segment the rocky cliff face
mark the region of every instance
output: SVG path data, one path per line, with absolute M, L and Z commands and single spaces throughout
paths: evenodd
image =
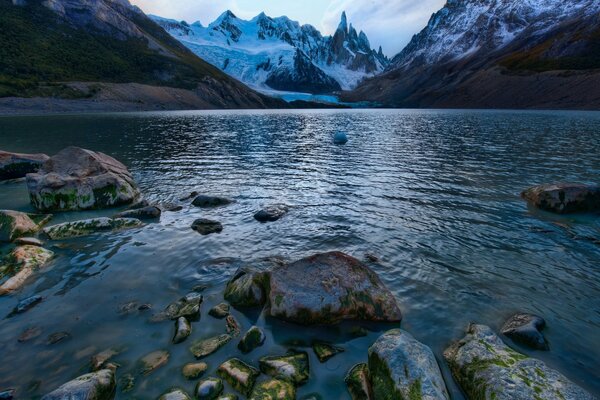
M 376 101 L 383 104 L 416 107 L 479 107 L 594 108 L 600 93 L 600 88 L 593 94 L 585 93 L 582 82 L 600 83 L 600 76 L 594 70 L 600 68 L 600 2 L 592 0 L 449 0 L 445 6 L 432 16 L 427 26 L 417 34 L 402 52 L 395 57 L 382 75 L 366 82 L 346 98 Z
M 271 90 L 296 91 L 314 93 L 327 93 L 343 89 L 350 89 L 366 77 L 373 76 L 382 71 L 389 61 L 380 47 L 378 51 L 371 49 L 366 33 L 358 31 L 349 23 L 344 12 L 338 28 L 333 36 L 323 36 L 317 29 L 310 25 L 302 25 L 286 17 L 272 18 L 262 13 L 249 21 L 239 19 L 232 12 L 227 11 L 205 28 L 198 22 L 192 24 L 154 17 L 155 21 L 194 52 L 232 76 L 260 90 Z

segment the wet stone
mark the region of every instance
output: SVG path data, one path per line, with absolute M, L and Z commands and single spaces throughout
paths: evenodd
M 195 395 L 198 400 L 213 400 L 219 397 L 219 395 L 224 391 L 224 386 L 222 380 L 217 378 L 209 378 L 199 382 L 196 386 L 195 391 Z
M 189 335 L 190 335 L 192 331 L 192 327 L 189 321 L 185 317 L 181 317 L 176 320 L 175 326 L 175 334 L 173 338 L 173 343 L 176 344 L 181 343 L 186 340 Z
M 0 400 L 13 400 L 15 392 L 15 390 L 13 389 L 7 389 L 9 390 L 4 390 L 0 391 Z
M 545 338 L 541 332 L 544 328 L 546 324 L 544 319 L 538 316 L 529 314 L 516 314 L 509 319 L 504 325 L 501 330 L 502 333 L 516 342 L 538 350 L 549 350 L 549 346 Z
M 584 212 L 591 212 L 600 210 L 600 186 L 594 185 L 588 185 L 573 183 L 560 183 L 556 184 L 548 184 L 531 187 L 520 194 L 527 202 L 540 209 L 550 212 L 561 214 Z
M 147 375 L 151 373 L 157 369 L 165 365 L 168 361 L 170 356 L 169 352 L 162 350 L 158 350 L 160 351 L 155 351 L 145 356 L 140 360 L 141 368 L 141 372 L 143 375 Z
M 40 240 L 36 238 L 30 237 L 22 237 L 17 239 L 13 242 L 17 245 L 27 245 L 41 247 L 45 244 Z
M 264 332 L 260 328 L 256 326 L 252 326 L 244 335 L 238 344 L 238 349 L 244 354 L 249 353 L 258 347 L 262 346 L 266 338 Z
M 290 382 L 277 379 L 272 379 L 260 383 L 256 385 L 249 399 L 252 400 L 296 400 L 296 390 L 294 385 Z
M 221 319 L 227 317 L 229 314 L 230 310 L 230 306 L 226 303 L 220 303 L 214 307 L 209 311 L 209 315 L 213 317 Z
M 127 393 L 131 391 L 132 391 L 135 386 L 135 377 L 131 374 L 125 374 L 119 379 L 119 383 L 120 391 L 123 393 Z
M 103 351 L 92 356 L 91 361 L 91 367 L 92 371 L 96 371 L 104 368 L 107 362 L 120 353 L 114 349 L 107 349 Z
M 226 285 L 224 297 L 230 304 L 237 308 L 244 308 L 261 307 L 265 304 L 267 295 L 265 289 L 268 276 L 265 272 L 249 267 L 240 267 Z
M 241 333 L 241 326 L 237 320 L 231 315 L 230 315 L 226 317 L 226 329 L 227 333 L 233 337 L 238 337 Z
M 349 334 L 354 337 L 363 337 L 368 336 L 368 330 L 363 327 L 359 326 L 354 326 L 349 330 Z
M 176 320 L 181 317 L 185 317 L 189 320 L 193 321 L 199 319 L 200 315 L 200 307 L 203 301 L 203 297 L 200 293 L 192 292 L 182 298 L 166 307 L 164 311 L 151 317 L 153 322 L 157 322 L 167 320 Z
M 160 396 L 159 400 L 191 400 L 190 396 L 184 391 L 181 389 L 176 388 Z
M 305 352 L 298 352 L 296 353 L 290 353 L 284 356 L 269 356 L 260 358 L 259 363 L 261 371 L 267 375 L 271 376 L 274 378 L 288 381 L 297 386 L 305 384 L 309 378 L 309 363 L 308 354 Z
M 83 375 L 66 383 L 50 393 L 42 397 L 42 400 L 90 399 L 91 400 L 108 400 L 113 399 L 116 386 L 115 376 L 114 371 L 107 369 Z
M 223 226 L 220 222 L 202 218 L 194 221 L 191 227 L 192 229 L 202 235 L 207 235 L 215 233 L 219 233 L 223 230 Z
M 232 336 L 228 334 L 223 334 L 211 338 L 198 340 L 194 342 L 190 348 L 190 352 L 198 359 L 202 358 L 214 353 L 232 340 Z
M 274 222 L 278 220 L 286 214 L 289 210 L 288 206 L 281 204 L 277 204 L 279 205 L 274 205 L 268 206 L 261 210 L 257 212 L 254 216 L 256 220 L 262 223 L 270 222 Z
M 325 342 L 313 342 L 313 350 L 315 354 L 321 363 L 325 362 L 337 354 L 344 352 L 344 349 Z
M 97 218 L 93 219 L 83 220 L 72 222 L 68 222 L 51 226 L 43 230 L 48 237 L 53 240 L 58 240 L 91 235 L 96 233 L 105 232 L 111 232 L 134 228 L 142 226 L 143 224 L 140 220 L 129 218 Z
M 189 380 L 193 380 L 198 378 L 204 374 L 208 368 L 208 364 L 202 362 L 200 363 L 189 363 L 183 366 L 182 370 L 182 374 L 185 378 Z
M 46 343 L 49 345 L 53 345 L 63 341 L 71 338 L 71 335 L 67 332 L 57 332 L 48 336 L 47 341 Z
M 353 400 L 370 400 L 374 398 L 372 392 L 368 367 L 366 363 L 362 363 L 354 366 L 348 373 L 345 378 L 345 382 L 352 399 Z
M 39 295 L 35 295 L 22 300 L 21 300 L 8 316 L 10 317 L 19 314 L 24 313 L 32 308 L 38 304 L 42 302 L 43 298 Z
M 258 376 L 259 376 L 261 372 L 238 359 L 231 359 L 220 365 L 217 371 L 218 375 L 227 382 L 237 391 L 246 396 L 250 395 L 252 389 Z
M 194 198 L 192 203 L 194 206 L 202 208 L 209 208 L 223 206 L 230 204 L 232 201 L 226 198 L 214 196 L 203 195 L 199 195 Z
M 0 279 L 8 276 L 9 278 L 0 285 L 0 296 L 12 293 L 22 288 L 30 277 L 37 271 L 47 266 L 54 255 L 52 251 L 40 247 L 25 245 L 14 248 L 0 263 Z
M 23 331 L 19 337 L 17 341 L 21 343 L 26 342 L 40 336 L 42 333 L 42 329 L 38 327 L 30 327 Z
M 114 216 L 114 218 L 131 218 L 143 220 L 154 219 L 159 219 L 161 216 L 161 209 L 155 206 L 148 206 L 146 207 L 128 210 L 121 212 Z
M 52 215 L 45 215 L 29 214 L 21 212 L 9 210 L 0 210 L 0 242 L 11 242 L 17 240 L 21 237 L 34 234 L 40 230 L 42 226 L 48 222 L 52 217 Z

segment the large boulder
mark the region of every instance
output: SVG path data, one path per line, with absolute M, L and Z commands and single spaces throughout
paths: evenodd
M 449 400 L 449 396 L 440 369 L 433 353 L 430 348 L 414 339 L 410 334 L 399 329 L 394 329 L 381 336 L 369 349 L 369 359 L 368 364 L 374 399 L 385 398 L 440 400 Z
M 116 385 L 114 372 L 109 369 L 105 369 L 92 373 L 86 374 L 64 384 L 54 391 L 42 397 L 42 400 L 109 400 L 114 398 Z
M 270 275 L 270 315 L 287 321 L 308 325 L 315 324 L 332 324 L 347 320 L 363 320 L 383 322 L 399 322 L 403 316 L 393 295 L 384 285 L 373 271 L 356 259 L 339 252 L 330 252 L 309 257 L 290 264 L 274 268 Z
M 547 211 L 562 214 L 579 212 L 600 211 L 600 186 L 596 185 L 588 185 L 573 183 L 558 183 L 535 186 L 526 190 L 521 194 L 524 199 L 537 208 Z
M 2 151 L 0 151 L 0 181 L 23 178 L 29 173 L 37 172 L 40 168 L 49 158 L 46 154 L 27 154 L 13 153 Z
M 38 172 L 27 175 L 27 183 L 32 204 L 39 210 L 56 210 L 61 211 L 74 210 L 101 209 L 131 203 L 135 201 L 140 197 L 140 193 L 130 173 L 122 163 L 105 154 L 75 147 L 68 147 L 46 161 Z
M 43 225 L 51 219 L 51 215 L 44 215 L 30 214 L 9 210 L 0 210 L 0 242 L 10 242 L 22 236 L 33 234 L 40 230 Z
M 444 352 L 444 357 L 448 363 L 454 377 L 468 397 L 489 400 L 527 400 L 534 399 L 557 400 L 592 400 L 594 397 L 570 381 L 559 372 L 550 368 L 543 362 L 526 356 L 511 349 L 487 326 L 471 324 L 465 337 L 452 345 Z
M 54 255 L 52 251 L 36 246 L 25 245 L 15 248 L 2 262 L 0 266 L 0 280 L 8 276 L 9 278 L 0 285 L 0 296 L 14 292 L 21 288 L 29 277 L 37 270 L 46 266 Z

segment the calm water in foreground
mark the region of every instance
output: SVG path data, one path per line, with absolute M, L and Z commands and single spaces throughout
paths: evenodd
M 506 318 L 516 311 L 534 312 L 546 318 L 551 352 L 534 352 L 511 344 L 520 351 L 543 360 L 598 396 L 600 390 L 600 215 L 558 216 L 532 210 L 518 198 L 521 190 L 533 184 L 564 180 L 598 184 L 600 169 L 600 113 L 351 110 L 345 111 L 255 112 L 177 112 L 145 114 L 0 118 L 0 150 L 53 154 L 71 144 L 107 153 L 127 164 L 150 202 L 176 201 L 191 190 L 234 198 L 232 206 L 206 211 L 186 205 L 181 212 L 164 213 L 161 221 L 136 230 L 46 244 L 58 257 L 16 296 L 0 297 L 0 319 L 9 313 L 19 300 L 39 292 L 45 301 L 21 316 L 0 320 L 0 389 L 18 388 L 18 398 L 34 398 L 87 371 L 90 354 L 112 347 L 124 349 L 115 359 L 120 365 L 118 376 L 137 372 L 137 360 L 153 350 L 170 350 L 169 363 L 147 377 L 137 376 L 134 390 L 117 398 L 152 399 L 174 385 L 192 392 L 194 383 L 183 380 L 180 366 L 194 360 L 188 348 L 192 340 L 224 332 L 223 322 L 206 315 L 209 308 L 221 301 L 224 284 L 241 263 L 275 255 L 293 260 L 318 252 L 340 250 L 363 260 L 366 252 L 380 257 L 380 263 L 370 264 L 397 297 L 405 315 L 401 326 L 435 351 L 454 399 L 463 398 L 441 356 L 448 343 L 461 337 L 469 321 L 486 324 L 498 330 Z M 292 344 L 301 349 L 315 338 L 331 340 L 347 351 L 320 365 L 310 349 L 311 377 L 297 397 L 318 391 L 326 400 L 349 399 L 342 379 L 350 366 L 367 359 L 367 349 L 388 326 L 363 325 L 372 331 L 367 337 L 353 339 L 347 332 L 355 323 L 334 328 L 303 328 L 233 311 L 245 329 L 256 323 L 266 329 L 267 343 L 246 357 L 238 354 L 235 341 L 206 359 L 211 376 L 222 361 L 237 356 L 257 367 L 259 356 L 284 353 Z M 201 322 L 194 323 L 192 336 L 181 345 L 171 345 L 172 323 L 149 323 L 150 316 L 201 283 L 207 285 Z M 0 185 L 0 209 L 31 210 L 24 182 Z M 290 213 L 278 222 L 262 225 L 251 217 L 261 206 L 282 202 L 292 206 Z M 223 222 L 223 233 L 202 237 L 189 228 L 200 216 Z M 151 311 L 122 313 L 120 306 L 132 301 L 154 305 Z M 39 327 L 44 333 L 27 343 L 16 342 L 19 335 L 29 327 Z M 56 215 L 54 222 L 115 213 L 111 211 Z M 348 132 L 351 141 L 345 146 L 333 146 L 331 136 L 340 129 Z M 72 338 L 53 345 L 45 344 L 48 334 L 66 330 Z

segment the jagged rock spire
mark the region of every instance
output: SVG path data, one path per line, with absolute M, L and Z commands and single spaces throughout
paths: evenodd
M 348 25 L 346 13 L 347 12 L 343 11 L 341 16 L 341 20 L 339 25 L 337 29 L 342 31 L 346 34 L 348 34 Z

